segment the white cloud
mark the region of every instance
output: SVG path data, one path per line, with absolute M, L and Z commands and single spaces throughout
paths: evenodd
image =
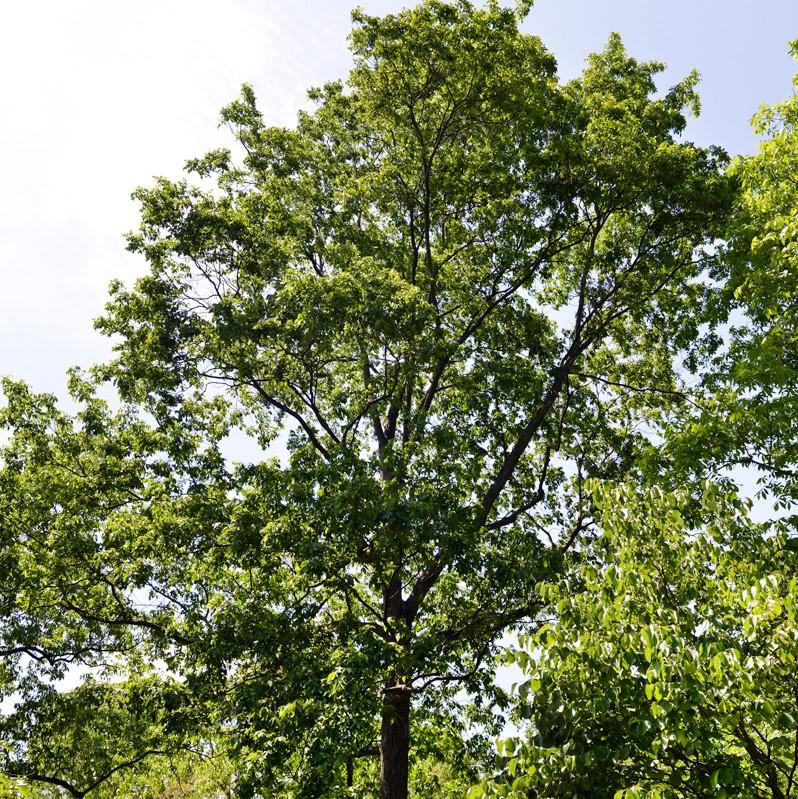
M 0 17 L 0 183 L 0 372 L 29 378 L 36 387 L 58 390 L 63 384 L 63 370 L 72 363 L 85 364 L 104 356 L 108 346 L 92 329 L 92 319 L 101 311 L 110 278 L 138 273 L 144 265 L 124 252 L 122 234 L 138 221 L 130 193 L 137 185 L 149 183 L 155 174 L 178 175 L 185 160 L 225 141 L 225 134 L 216 129 L 219 108 L 236 96 L 242 81 L 255 83 L 266 117 L 275 123 L 291 124 L 310 84 L 338 76 L 346 67 L 347 10 L 343 3 L 319 8 L 313 24 L 307 25 L 287 3 L 208 0 L 141 0 L 122 2 L 41 0 L 37 2 L 4 4 Z

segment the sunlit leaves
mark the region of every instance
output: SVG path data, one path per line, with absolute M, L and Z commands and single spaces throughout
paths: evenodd
M 508 698 L 493 683 L 493 655 L 506 628 L 540 624 L 540 614 L 566 601 L 551 587 L 592 535 L 596 517 L 587 479 L 628 477 L 666 412 L 686 402 L 677 367 L 679 352 L 695 335 L 705 276 L 730 198 L 724 154 L 682 141 L 685 116 L 697 103 L 692 75 L 661 96 L 654 81 L 662 66 L 632 59 L 614 35 L 575 81 L 559 83 L 554 58 L 537 38 L 518 32 L 519 10 L 431 0 L 384 18 L 356 11 L 349 78 L 310 92 L 313 105 L 290 129 L 269 126 L 249 85 L 221 114 L 233 143 L 188 163 L 188 175 L 136 191 L 142 222 L 128 242 L 150 270 L 131 286 L 116 282 L 99 329 L 113 338 L 114 359 L 73 383 L 74 416 L 18 383 L 8 383 L 3 423 L 11 435 L 2 456 L 2 557 L 10 575 L 4 592 L 7 693 L 29 678 L 32 707 L 72 665 L 99 670 L 106 681 L 155 664 L 180 680 L 201 723 L 195 735 L 227 744 L 241 796 L 365 796 L 377 770 L 359 754 L 375 751 L 386 689 L 412 693 L 417 741 L 413 774 L 420 792 L 448 794 L 472 779 L 487 737 L 502 724 Z M 249 444 L 234 464 L 230 439 Z M 623 569 L 604 574 L 616 588 L 626 579 Z M 95 396 L 113 387 L 119 396 L 107 404 Z M 532 784 L 515 762 L 517 785 Z M 25 732 L 13 738 L 23 760 Z
M 529 719 L 530 737 L 511 743 L 518 770 L 542 796 L 564 796 L 591 790 L 620 797 L 680 797 L 699 791 L 701 796 L 790 795 L 795 760 L 798 633 L 796 557 L 783 534 L 772 535 L 748 518 L 743 502 L 707 483 L 698 498 L 687 492 L 674 494 L 625 488 L 602 491 L 602 535 L 586 553 L 581 567 L 569 578 L 543 589 L 558 613 L 550 626 L 522 640 L 523 649 L 507 656 L 530 676 L 519 698 L 523 718 Z M 512 781 L 509 777 L 493 789 L 498 796 Z

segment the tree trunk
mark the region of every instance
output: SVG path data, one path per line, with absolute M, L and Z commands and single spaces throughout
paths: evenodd
M 408 776 L 410 736 L 409 731 L 411 690 L 406 686 L 393 686 L 386 689 L 384 694 L 382 712 L 380 754 L 381 758 L 380 781 L 380 799 L 408 799 Z

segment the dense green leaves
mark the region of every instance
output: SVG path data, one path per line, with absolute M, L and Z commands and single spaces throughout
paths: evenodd
M 365 796 L 379 784 L 383 799 L 405 798 L 408 750 L 396 732 L 412 709 L 410 781 L 419 795 L 450 792 L 474 779 L 488 737 L 502 725 L 506 698 L 493 684 L 493 655 L 503 631 L 538 619 L 552 601 L 535 587 L 558 579 L 570 554 L 588 541 L 595 518 L 586 480 L 632 474 L 649 432 L 682 400 L 677 367 L 681 350 L 696 338 L 709 270 L 732 197 L 724 153 L 682 141 L 686 113 L 697 105 L 693 75 L 661 95 L 654 83 L 662 65 L 632 60 L 615 35 L 572 83 L 558 83 L 554 60 L 537 38 L 519 33 L 517 14 L 492 2 L 482 7 L 431 0 L 400 14 L 375 19 L 357 11 L 351 42 L 355 64 L 347 80 L 311 92 L 316 105 L 290 129 L 267 126 L 249 87 L 222 113 L 234 145 L 189 162 L 187 177 L 138 190 L 142 223 L 129 242 L 150 268 L 132 287 L 116 282 L 99 328 L 114 339 L 115 359 L 72 387 L 78 410 L 73 418 L 19 384 L 6 384 L 0 556 L 11 564 L 1 598 L 9 612 L 1 630 L 9 695 L 25 686 L 24 702 L 44 702 L 68 666 L 79 665 L 124 681 L 149 668 L 167 671 L 158 688 L 168 693 L 174 677 L 186 697 L 185 724 L 163 738 L 175 754 L 202 741 L 226 746 L 240 796 Z M 65 774 L 59 758 L 32 762 L 20 726 L 7 733 L 18 767 Z M 230 439 L 248 438 L 259 454 L 238 465 L 223 456 Z M 119 411 L 95 397 L 110 384 L 118 391 Z M 381 750 L 381 778 L 370 757 Z
M 658 490 L 638 491 L 627 487 L 602 491 L 601 537 L 588 549 L 577 572 L 559 582 L 538 587 L 557 616 L 535 633 L 523 639 L 523 648 L 507 657 L 526 673 L 518 691 L 522 716 L 530 720 L 530 738 L 506 742 L 500 750 L 510 756 L 504 781 L 486 789 L 486 795 L 522 796 L 671 797 L 793 796 L 796 789 L 798 598 L 796 549 L 783 533 L 772 534 L 749 519 L 743 503 L 707 484 L 697 499 L 687 492 L 664 494 Z
M 668 470 L 648 479 L 673 485 L 689 476 L 711 474 L 725 486 L 748 471 L 758 475 L 759 513 L 771 505 L 768 524 L 754 525 L 735 496 L 707 483 L 702 490 L 663 494 L 661 490 L 602 489 L 602 537 L 583 552 L 577 572 L 552 585 L 540 585 L 553 613 L 552 623 L 526 639 L 523 648 L 509 656 L 526 674 L 518 690 L 520 714 L 530 722 L 530 738 L 504 742 L 499 751 L 507 758 L 499 781 L 474 789 L 474 795 L 662 797 L 705 796 L 795 796 L 798 765 L 798 688 L 795 662 L 798 637 L 795 515 L 788 515 L 796 500 L 795 369 L 796 338 L 795 161 L 795 98 L 760 111 L 754 128 L 765 137 L 758 154 L 737 160 L 730 169 L 740 188 L 717 278 L 724 280 L 702 316 L 714 329 L 702 344 L 710 352 L 723 343 L 712 363 L 703 368 L 703 382 L 690 406 L 679 408 L 654 463 Z

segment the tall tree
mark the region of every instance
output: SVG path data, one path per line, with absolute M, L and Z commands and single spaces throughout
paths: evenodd
M 291 130 L 266 125 L 249 87 L 222 114 L 237 144 L 188 163 L 193 182 L 164 180 L 137 192 L 143 220 L 129 247 L 146 258 L 151 271 L 131 288 L 116 284 L 100 329 L 115 339 L 116 359 L 95 375 L 116 385 L 124 408 L 112 413 L 77 376 L 73 387 L 84 408 L 71 420 L 46 399 L 10 383 L 2 499 L 4 553 L 23 564 L 4 596 L 15 613 L 2 631 L 10 669 L 32 670 L 29 693 L 43 693 L 52 656 L 90 665 L 103 661 L 164 663 L 232 747 L 240 795 L 368 796 L 371 753 L 380 755 L 380 799 L 408 797 L 411 737 L 422 747 L 437 738 L 456 767 L 468 771 L 474 755 L 457 730 L 471 720 L 458 696 L 494 696 L 492 655 L 502 631 L 537 617 L 542 605 L 535 583 L 561 568 L 564 556 L 592 522 L 584 479 L 625 474 L 648 423 L 682 397 L 672 364 L 679 349 L 694 337 L 703 274 L 730 198 L 723 154 L 681 141 L 686 109 L 697 105 L 694 75 L 660 95 L 653 81 L 662 65 L 634 61 L 614 35 L 575 82 L 557 83 L 554 60 L 537 38 L 518 32 L 518 15 L 493 1 L 482 7 L 429 0 L 416 8 L 379 19 L 357 12 L 351 41 L 355 65 L 347 80 L 310 93 L 316 104 Z M 251 438 L 262 454 L 234 467 L 221 454 L 230 432 Z M 20 745 L 9 766 L 23 773 L 28 750 Z M 46 599 L 31 598 L 45 584 Z

